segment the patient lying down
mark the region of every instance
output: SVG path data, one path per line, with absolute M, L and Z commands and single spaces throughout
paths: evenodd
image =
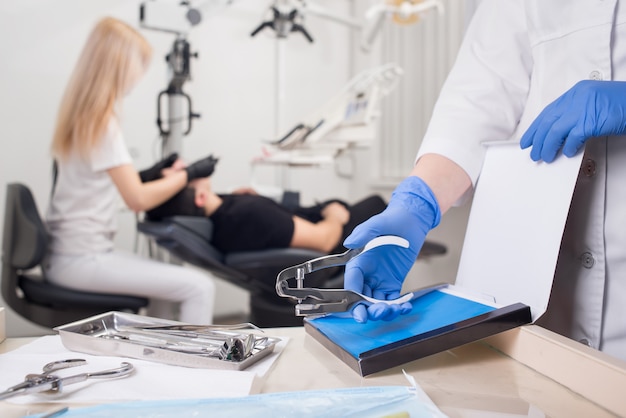
M 351 233 L 352 229 L 370 217 L 383 211 L 387 204 L 378 196 L 371 196 L 353 205 L 334 200 L 308 207 L 298 207 L 291 210 L 266 197 L 252 193 L 218 194 L 212 191 L 210 177 L 192 181 L 188 187 L 160 206 L 147 212 L 147 219 L 156 220 L 176 215 L 195 216 L 206 216 L 213 221 L 212 245 L 222 252 L 252 251 L 265 249 L 294 247 L 311 249 L 326 253 L 337 253 L 346 251 L 341 242 Z

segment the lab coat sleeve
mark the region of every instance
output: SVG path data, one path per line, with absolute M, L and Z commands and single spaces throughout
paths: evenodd
M 455 63 L 442 89 L 417 157 L 431 153 L 439 154 L 449 158 L 465 170 L 475 185 L 481 169 L 485 151 L 481 143 L 487 141 L 511 139 L 523 112 L 530 85 L 530 76 L 533 65 L 527 29 L 525 9 L 522 0 L 483 0 L 469 24 Z

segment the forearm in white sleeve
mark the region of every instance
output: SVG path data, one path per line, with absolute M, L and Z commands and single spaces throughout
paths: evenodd
M 483 142 L 510 139 L 523 111 L 528 93 L 533 62 L 528 38 L 523 0 L 483 0 L 476 11 L 468 28 L 455 63 L 442 89 L 416 160 L 426 154 L 439 154 L 453 161 L 465 171 L 474 186 L 479 175 L 484 156 Z

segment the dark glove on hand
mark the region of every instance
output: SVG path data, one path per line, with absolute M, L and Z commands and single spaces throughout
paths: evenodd
M 188 178 L 188 182 L 198 178 L 209 177 L 213 173 L 218 160 L 217 158 L 213 157 L 213 155 L 209 155 L 209 156 L 199 160 L 190 165 L 185 168 Z
M 142 182 L 147 182 L 152 181 L 158 179 L 162 177 L 161 172 L 163 169 L 171 167 L 178 158 L 178 153 L 173 153 L 169 155 L 169 156 L 153 165 L 153 166 L 147 169 L 140 171 L 139 174 Z

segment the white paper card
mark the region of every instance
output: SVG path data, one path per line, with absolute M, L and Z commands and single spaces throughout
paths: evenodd
M 521 302 L 531 307 L 533 322 L 546 311 L 563 233 L 582 158 L 582 152 L 573 158 L 567 158 L 561 155 L 553 163 L 533 162 L 529 157 L 530 150 L 520 150 L 519 143 L 487 144 L 487 153 L 474 196 L 455 284 L 494 299 L 500 306 Z

